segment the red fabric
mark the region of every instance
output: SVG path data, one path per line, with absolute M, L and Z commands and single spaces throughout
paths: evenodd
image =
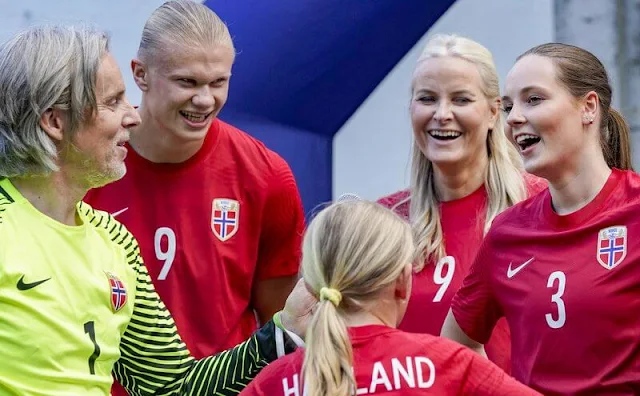
M 456 320 L 465 333 L 479 342 L 486 342 L 496 321 L 505 316 L 512 332 L 512 373 L 515 378 L 547 395 L 588 395 L 597 394 L 634 395 L 640 390 L 640 318 L 636 313 L 640 311 L 640 237 L 640 223 L 637 218 L 640 199 L 640 176 L 632 172 L 614 170 L 602 190 L 586 207 L 566 216 L 557 215 L 553 210 L 548 190 L 503 212 L 495 221 L 482 246 L 470 273 L 451 303 Z M 602 230 L 614 226 L 626 226 L 626 242 L 622 243 L 624 238 L 613 238 L 618 246 L 624 246 L 624 259 L 614 267 L 606 268 L 598 259 L 598 250 L 608 244 L 608 238 L 602 239 Z
M 414 274 L 412 295 L 403 320 L 399 328 L 405 331 L 439 335 L 446 316 L 450 308 L 451 300 L 461 285 L 468 272 L 482 241 L 487 201 L 487 195 L 484 185 L 476 191 L 466 197 L 440 204 L 440 215 L 447 256 L 438 263 L 428 262 L 420 272 Z M 486 347 L 488 358 L 508 373 L 511 369 L 510 354 L 510 342 L 509 329 L 505 320 L 495 327 L 492 338 Z M 387 207 L 392 208 L 405 219 L 409 220 L 409 201 L 395 206 L 408 197 L 410 193 L 405 190 L 380 199 L 378 202 Z M 529 194 L 534 194 L 546 187 L 545 183 L 535 176 L 525 175 L 525 181 Z M 446 279 L 449 271 L 453 271 L 450 283 Z
M 256 328 L 256 319 L 250 303 L 254 280 L 296 275 L 298 271 L 304 215 L 295 180 L 285 161 L 258 141 L 241 131 L 219 120 L 215 119 L 200 151 L 187 161 L 179 164 L 156 164 L 141 158 L 130 146 L 126 160 L 127 174 L 123 179 L 99 189 L 90 191 L 85 200 L 95 207 L 112 213 L 124 210 L 116 218 L 126 225 L 140 243 L 142 256 L 153 280 L 156 289 L 174 317 L 181 336 L 194 357 L 201 358 L 234 346 L 249 337 Z M 237 215 L 237 231 L 224 241 L 214 235 L 214 216 L 222 216 L 213 205 L 214 199 L 230 199 L 239 202 L 239 209 L 228 212 L 228 220 Z M 173 247 L 174 259 L 164 281 L 158 278 Z
M 371 325 L 349 329 L 353 350 L 355 375 L 359 394 L 410 395 L 537 395 L 539 394 L 518 383 L 492 363 L 457 343 L 427 334 L 414 334 L 383 326 Z M 280 396 L 303 396 L 300 374 L 304 357 L 304 350 L 299 350 L 268 365 L 248 386 L 240 395 Z

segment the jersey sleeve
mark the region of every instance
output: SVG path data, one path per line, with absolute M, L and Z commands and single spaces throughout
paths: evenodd
M 389 209 L 390 209 L 395 205 L 396 205 L 399 200 L 397 197 L 397 194 L 393 194 L 391 195 L 385 196 L 380 198 L 376 200 L 376 204 L 377 203 Z
M 229 350 L 197 361 L 193 359 L 178 334 L 174 320 L 154 290 L 152 282 L 140 257 L 136 247 L 132 258 L 135 262 L 138 278 L 134 311 L 129 325 L 123 336 L 121 343 L 121 357 L 114 369 L 116 379 L 133 395 L 142 394 L 167 395 L 179 390 L 181 395 L 201 395 L 205 394 L 234 395 L 240 392 L 258 372 L 270 362 L 276 359 L 274 322 L 270 321 L 251 336 L 248 340 Z
M 287 163 L 280 156 L 273 154 L 273 171 L 269 185 L 269 190 L 264 209 L 256 275 L 257 279 L 266 279 L 294 275 L 298 273 L 301 250 L 302 235 L 304 230 L 304 213 L 300 196 L 294 177 Z
M 193 358 L 178 334 L 175 322 L 158 295 L 141 257 L 139 245 L 130 232 L 110 215 L 84 206 L 88 217 L 94 216 L 91 222 L 108 230 L 110 239 L 125 249 L 126 259 L 136 274 L 136 282 L 134 308 L 129 324 L 120 341 L 120 350 L 121 356 L 114 366 L 113 373 L 116 379 L 133 395 L 166 395 L 178 393 L 182 395 L 237 395 L 261 369 L 277 358 L 275 325 L 271 320 L 256 332 L 246 341 L 227 351 L 199 360 Z M 285 335 L 285 352 L 292 352 L 295 348 L 293 342 Z
M 530 388 L 524 385 L 508 375 L 497 366 L 486 359 L 470 351 L 463 351 L 472 355 L 466 369 L 466 379 L 461 394 L 467 395 L 488 396 L 532 396 L 541 394 Z
M 240 394 L 242 396 L 274 396 L 287 394 L 284 390 L 283 380 L 286 380 L 289 375 L 300 371 L 302 356 L 299 351 L 293 354 L 279 359 L 275 362 L 269 365 L 258 374 Z M 296 385 L 295 380 L 291 380 L 291 383 L 285 382 L 290 391 L 289 395 L 294 393 L 290 392 Z M 303 394 L 301 391 L 294 394 Z M 300 381 L 296 384 L 300 386 Z
M 523 178 L 527 192 L 527 197 L 531 197 L 544 190 L 548 187 L 548 182 L 544 179 L 528 173 L 524 172 L 523 174 Z
M 476 341 L 483 344 L 487 343 L 498 320 L 503 316 L 502 311 L 493 293 L 490 278 L 490 267 L 493 261 L 491 243 L 491 230 L 485 238 L 470 270 L 464 280 L 462 285 L 453 298 L 451 308 L 457 323 L 467 336 Z
M 510 329 L 505 317 L 501 317 L 497 322 L 493 330 L 490 338 L 488 342 L 485 346 L 485 351 L 489 360 L 491 361 L 503 370 L 509 375 L 511 372 L 511 342 Z
M 375 202 L 387 208 L 392 210 L 401 217 L 408 221 L 409 219 L 409 200 L 410 194 L 409 190 L 403 190 L 393 194 L 380 198 Z

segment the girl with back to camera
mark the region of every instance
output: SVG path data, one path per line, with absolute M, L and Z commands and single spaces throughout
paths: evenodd
M 516 379 L 547 395 L 636 395 L 640 393 L 640 264 L 640 233 L 640 177 L 632 171 L 628 128 L 620 114 L 611 108 L 612 90 L 603 64 L 588 51 L 570 45 L 551 43 L 535 47 L 520 56 L 507 76 L 503 104 L 507 119 L 507 134 L 518 146 L 527 171 L 549 180 L 548 190 L 507 210 L 495 220 L 462 287 L 454 298 L 450 312 L 443 327 L 443 335 L 475 348 L 486 341 L 499 317 L 506 317 L 512 332 L 512 373 Z
M 319 213 L 310 224 L 305 234 L 303 244 L 302 273 L 307 286 L 319 299 L 310 325 L 306 334 L 306 347 L 267 366 L 241 395 L 344 396 L 358 394 L 412 395 L 538 395 L 513 379 L 492 363 L 461 345 L 432 335 L 409 333 L 396 329 L 404 314 L 411 291 L 412 267 L 415 249 L 409 225 L 390 210 L 372 202 L 354 200 L 334 203 Z

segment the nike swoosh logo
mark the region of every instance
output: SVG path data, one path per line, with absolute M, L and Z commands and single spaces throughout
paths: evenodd
M 29 290 L 46 282 L 52 278 L 49 278 L 42 280 L 30 283 L 25 283 L 24 280 L 24 274 L 19 280 L 17 284 L 17 288 L 22 291 Z
M 512 263 L 510 263 L 508 268 L 507 271 L 507 276 L 510 280 L 513 277 L 520 271 L 529 264 L 536 259 L 533 257 L 528 260 L 519 266 L 515 268 L 512 268 Z
M 128 207 L 125 208 L 116 212 L 111 213 L 112 216 L 115 217 L 123 213 L 129 209 Z

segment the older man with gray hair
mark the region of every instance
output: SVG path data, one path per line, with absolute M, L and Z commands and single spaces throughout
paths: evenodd
M 173 319 L 158 296 L 141 258 L 137 242 L 127 229 L 107 213 L 95 210 L 80 200 L 90 188 L 102 186 L 124 176 L 129 130 L 141 123 L 138 114 L 127 100 L 120 71 L 109 49 L 108 37 L 102 32 L 85 28 L 51 26 L 32 28 L 15 36 L 0 47 L 0 313 L 0 394 L 41 395 L 108 395 L 113 375 L 134 395 L 203 394 L 235 394 L 270 361 L 276 358 L 276 334 L 284 334 L 270 321 L 236 348 L 196 361 L 180 339 Z M 279 340 L 291 351 L 287 335 Z

